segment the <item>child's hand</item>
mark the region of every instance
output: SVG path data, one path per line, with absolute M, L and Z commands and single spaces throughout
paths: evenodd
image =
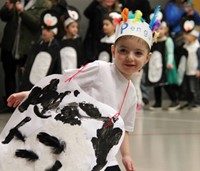
M 133 164 L 133 160 L 132 160 L 131 156 L 124 156 L 122 159 L 122 161 L 126 169 L 126 171 L 135 171 L 135 168 Z
M 7 104 L 9 107 L 13 107 L 16 108 L 26 96 L 28 93 L 26 92 L 21 92 L 19 93 L 15 93 L 9 96 L 7 100 Z
M 173 64 L 167 64 L 167 69 L 173 69 L 174 68 Z
M 198 69 L 195 74 L 196 77 L 199 78 L 200 78 L 200 71 Z

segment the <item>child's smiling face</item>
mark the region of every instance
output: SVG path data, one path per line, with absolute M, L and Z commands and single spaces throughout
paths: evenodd
M 112 47 L 112 54 L 114 58 L 114 62 L 119 71 L 123 74 L 125 78 L 130 79 L 133 73 L 138 71 L 141 70 L 144 65 L 149 61 L 151 54 L 149 51 L 149 50 L 148 46 L 146 42 L 140 38 L 139 38 L 132 36 L 123 36 L 125 37 L 121 37 Z

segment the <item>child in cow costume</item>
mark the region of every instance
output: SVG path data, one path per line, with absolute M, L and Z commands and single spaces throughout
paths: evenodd
M 117 153 L 120 147 L 123 163 L 127 171 L 134 171 L 135 169 L 131 156 L 129 146 L 128 132 L 132 132 L 134 128 L 136 106 L 137 101 L 135 88 L 130 79 L 133 73 L 141 69 L 149 60 L 151 55 L 150 51 L 153 40 L 153 32 L 159 7 L 158 7 L 152 20 L 149 25 L 145 22 L 141 15 L 130 14 L 126 7 L 122 13 L 122 20 L 117 19 L 118 24 L 116 32 L 115 44 L 111 48 L 112 54 L 114 58 L 114 62 L 110 63 L 103 61 L 96 61 L 88 64 L 79 69 L 66 70 L 65 75 L 52 75 L 43 79 L 31 89 L 31 91 L 16 93 L 12 95 L 8 98 L 8 106 L 17 107 L 14 113 L 3 130 L 0 136 L 1 143 L 0 146 L 0 171 L 17 169 L 20 170 L 50 170 L 103 171 L 116 171 L 120 170 L 116 157 Z

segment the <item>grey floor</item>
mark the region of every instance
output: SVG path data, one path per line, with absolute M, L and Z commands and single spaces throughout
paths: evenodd
M 134 133 L 130 134 L 130 140 L 132 156 L 136 167 L 136 171 L 200 171 L 200 109 L 190 110 L 185 109 L 182 110 L 171 112 L 164 110 L 154 112 L 146 110 L 142 111 L 144 112 L 137 113 L 135 130 Z M 4 126 L 9 118 L 11 114 L 0 114 L 0 132 Z M 118 160 L 120 161 L 120 155 L 118 155 Z M 123 167 L 121 163 L 119 164 Z

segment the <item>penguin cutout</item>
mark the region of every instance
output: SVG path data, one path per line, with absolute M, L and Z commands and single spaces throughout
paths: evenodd
M 49 10 L 46 10 L 41 16 L 42 29 L 43 28 L 52 29 L 57 28 L 58 23 L 58 19 L 56 15 L 53 11 Z
M 166 61 L 164 57 L 165 57 L 165 41 L 161 42 L 159 42 L 154 44 L 152 47 L 152 55 L 147 66 L 147 81 L 149 85 L 161 85 L 166 83 L 166 67 L 165 65 Z
M 73 6 L 69 5 L 67 8 L 67 10 L 69 17 L 77 21 L 79 21 L 81 19 L 80 14 L 80 13 L 77 8 L 76 8 Z
M 96 59 L 108 62 L 112 62 L 113 60 L 112 54 L 111 51 L 111 45 L 114 44 L 115 40 L 115 34 L 111 35 L 106 35 L 102 38 L 100 39 L 99 48 L 98 46 L 98 51 Z M 120 19 L 121 17 L 120 13 L 118 12 L 113 11 L 107 14 L 105 14 L 104 19 L 110 21 L 115 27 L 115 23 L 114 20 L 116 19 Z
M 72 37 L 68 38 L 66 35 L 62 38 L 60 45 L 61 45 L 60 52 L 61 64 L 62 72 L 66 69 L 80 68 L 79 67 L 83 65 L 82 58 L 82 40 L 78 33 Z M 74 7 L 72 6 L 68 6 L 67 9 L 68 10 L 66 17 L 65 15 L 64 26 L 66 30 L 68 26 L 74 22 L 78 22 L 80 19 L 80 14 L 78 10 Z
M 30 52 L 29 53 L 25 67 L 25 69 L 24 73 L 20 87 L 20 91 L 29 90 L 39 81 L 43 78 L 48 75 L 61 73 L 61 66 L 59 50 L 60 48 L 59 43 L 55 38 L 54 36 L 50 41 L 45 40 L 43 34 L 41 40 L 33 45 Z M 51 31 L 56 35 L 58 31 L 57 27 L 58 21 L 58 19 L 54 12 L 50 10 L 46 10 L 41 16 L 42 29 L 46 29 Z
M 186 69 L 186 65 L 188 56 L 188 52 L 187 49 L 184 48 L 183 45 L 179 48 L 178 54 L 180 59 L 179 58 L 178 67 L 178 84 L 181 85 L 182 85 L 184 78 Z M 195 22 L 192 16 L 186 16 L 182 19 L 181 24 L 181 28 L 184 34 L 185 33 L 190 33 L 194 30 L 195 26 Z
M 195 22 L 192 16 L 187 16 L 185 17 L 184 17 L 181 23 L 181 27 L 183 32 L 185 33 L 189 33 L 193 31 L 195 27 Z
M 162 42 L 157 42 L 153 44 L 151 49 L 152 53 L 152 55 L 147 65 L 147 75 L 146 73 L 147 79 L 147 84 L 150 85 L 161 85 L 166 84 L 166 67 L 165 62 L 166 64 L 165 55 L 165 41 L 160 41 Z M 156 27 L 154 28 L 156 29 L 160 27 L 160 24 L 165 24 L 164 17 L 162 10 L 158 12 L 158 19 L 161 23 Z M 153 10 L 149 17 L 150 19 L 151 20 L 153 16 Z

